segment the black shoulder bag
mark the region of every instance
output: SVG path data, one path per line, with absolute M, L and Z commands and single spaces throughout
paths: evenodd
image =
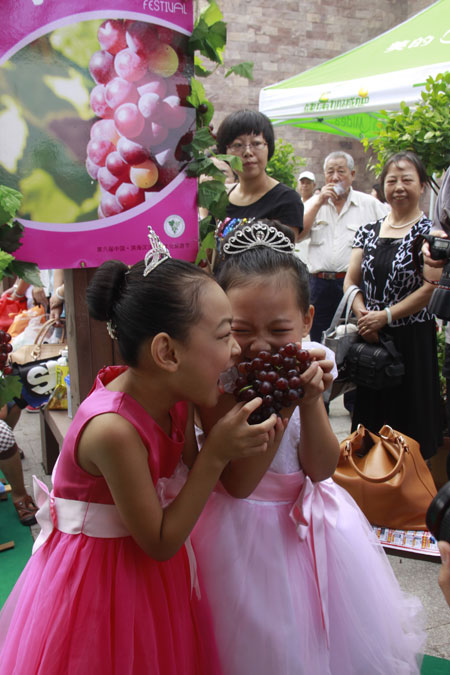
M 399 386 L 401 384 L 405 369 L 401 354 L 397 350 L 392 340 L 387 334 L 379 333 L 379 342 L 375 343 L 361 342 L 353 343 L 347 353 L 345 361 L 349 378 L 358 386 L 362 386 L 377 390 Z

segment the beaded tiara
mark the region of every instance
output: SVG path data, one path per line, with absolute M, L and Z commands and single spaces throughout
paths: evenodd
M 222 249 L 224 254 L 231 255 L 238 254 L 253 248 L 262 246 L 278 252 L 292 254 L 295 247 L 293 242 L 283 233 L 275 227 L 257 221 L 244 226 L 242 229 L 236 230 L 224 244 Z

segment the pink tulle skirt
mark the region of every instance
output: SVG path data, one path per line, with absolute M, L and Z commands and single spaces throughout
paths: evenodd
M 111 675 L 215 675 L 220 672 L 205 594 L 200 602 L 192 591 L 188 556 L 184 547 L 168 562 L 157 562 L 148 557 L 130 537 L 100 539 L 82 534 L 72 535 L 55 530 L 31 558 L 0 614 L 0 661 L 2 672 L 8 675 L 85 675 L 92 673 Z
M 420 602 L 402 593 L 383 550 L 376 540 L 366 519 L 351 497 L 331 480 L 313 484 L 302 472 L 284 475 L 268 472 L 250 498 L 242 500 L 232 498 L 219 487 L 212 495 L 192 535 L 192 540 L 212 611 L 223 675 L 403 675 L 420 672 L 418 653 L 424 648 L 425 636 Z

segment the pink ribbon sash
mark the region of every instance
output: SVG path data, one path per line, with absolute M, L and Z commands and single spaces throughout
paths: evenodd
M 115 505 L 104 504 L 65 499 L 56 497 L 48 489 L 46 485 L 35 476 L 33 476 L 35 504 L 40 508 L 36 515 L 36 519 L 41 527 L 41 531 L 34 544 L 32 551 L 33 555 L 45 542 L 55 528 L 67 534 L 78 534 L 82 533 L 88 536 L 100 538 L 114 538 L 131 536 L 124 524 Z
M 326 534 L 326 528 L 327 524 L 334 528 L 337 522 L 339 507 L 335 486 L 331 479 L 319 482 L 314 482 L 306 475 L 298 496 L 290 512 L 290 517 L 294 523 L 299 538 L 307 544 L 311 552 L 314 563 L 315 578 L 319 595 L 323 627 L 325 631 L 328 646 L 330 645 L 329 636 L 328 587 L 328 580 Z
M 33 545 L 32 554 L 36 552 L 45 542 L 55 528 L 67 534 L 78 534 L 82 533 L 88 536 L 102 538 L 115 538 L 131 536 L 124 524 L 115 505 L 111 505 L 59 498 L 49 491 L 47 486 L 35 476 L 33 476 L 35 502 L 39 509 L 36 515 L 41 530 Z M 183 465 L 179 465 L 172 477 L 159 479 L 156 488 L 163 509 L 173 500 L 183 486 L 189 470 Z M 185 546 L 189 562 L 191 582 L 191 593 L 195 590 L 199 600 L 201 596 L 198 578 L 196 557 L 189 536 Z
M 289 515 L 295 526 L 297 534 L 300 540 L 304 541 L 310 550 L 314 566 L 314 571 L 320 605 L 322 622 L 328 646 L 329 642 L 328 580 L 326 536 L 326 530 L 327 524 L 334 528 L 336 526 L 339 508 L 335 483 L 330 479 L 319 482 L 314 482 L 301 471 L 288 474 L 280 474 L 268 471 L 247 500 L 293 504 Z M 227 494 L 226 489 L 219 483 L 215 490 L 223 494 Z

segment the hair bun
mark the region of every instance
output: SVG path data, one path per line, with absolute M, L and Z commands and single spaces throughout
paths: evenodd
M 92 318 L 101 321 L 107 321 L 112 319 L 114 314 L 114 308 L 120 297 L 125 283 L 128 266 L 123 262 L 116 260 L 109 260 L 100 265 L 96 271 L 87 289 L 86 296 L 89 312 Z

